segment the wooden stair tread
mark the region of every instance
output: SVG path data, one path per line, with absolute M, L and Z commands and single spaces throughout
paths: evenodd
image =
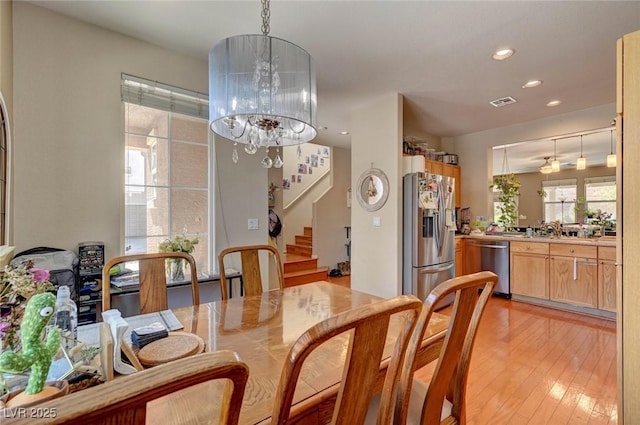
M 285 279 L 289 277 L 293 277 L 306 275 L 315 273 L 319 273 L 321 272 L 325 273 L 328 271 L 328 267 L 319 267 L 312 269 L 295 271 L 291 272 L 284 273 L 284 275 Z
M 309 257 L 293 254 L 288 255 L 294 257 L 290 259 L 286 259 L 283 264 L 292 263 L 290 264 L 304 262 L 317 261 L 317 256 Z

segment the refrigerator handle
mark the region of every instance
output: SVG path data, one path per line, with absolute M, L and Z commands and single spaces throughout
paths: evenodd
M 424 270 L 426 269 L 420 269 L 418 273 L 421 274 L 433 274 L 438 273 L 449 270 L 453 267 L 454 267 L 454 263 L 449 264 L 449 265 L 435 269 L 431 269 L 431 268 Z
M 442 257 L 443 253 L 444 243 L 444 239 L 446 232 L 446 222 L 445 218 L 446 212 L 445 193 L 446 187 L 441 176 L 438 182 L 438 218 L 436 226 L 437 226 L 437 238 L 438 256 Z

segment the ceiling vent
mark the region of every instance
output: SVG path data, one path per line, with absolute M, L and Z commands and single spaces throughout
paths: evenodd
M 501 107 L 507 105 L 512 104 L 517 102 L 517 100 L 512 97 L 508 96 L 503 98 L 502 98 L 491 101 L 490 104 L 495 107 Z

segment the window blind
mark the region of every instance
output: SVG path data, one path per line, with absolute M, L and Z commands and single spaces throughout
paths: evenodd
M 585 185 L 598 185 L 609 186 L 612 182 L 615 186 L 616 180 L 616 176 L 604 176 L 602 177 L 592 177 L 586 178 L 584 179 Z
M 542 181 L 542 186 L 546 188 L 559 187 L 575 187 L 577 183 L 577 179 L 565 179 L 563 180 L 550 180 Z
M 171 86 L 157 82 L 125 74 L 122 74 L 121 83 L 121 97 L 122 101 L 148 107 L 196 117 L 209 120 L 209 106 L 208 95 L 201 93 Z

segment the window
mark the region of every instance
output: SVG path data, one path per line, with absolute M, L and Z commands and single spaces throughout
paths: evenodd
M 575 210 L 577 194 L 577 183 L 575 179 L 568 179 L 566 180 L 551 180 L 542 182 L 543 189 L 546 194 L 543 198 L 543 206 L 544 220 L 547 224 L 558 220 L 562 223 L 576 223 L 576 210 Z
M 611 214 L 611 219 L 616 220 L 616 181 L 615 176 L 606 176 L 608 177 L 585 178 L 585 191 L 586 207 L 589 214 L 597 212 L 599 209 L 601 213 Z
M 212 228 L 209 223 L 212 198 L 210 182 L 210 150 L 206 96 L 129 76 L 123 75 L 122 86 L 122 95 L 124 107 L 125 163 L 125 254 L 156 252 L 161 241 L 183 233 L 190 237 L 199 236 L 199 242 L 193 254 L 199 270 L 206 271 L 211 269 L 210 243 L 213 239 Z

